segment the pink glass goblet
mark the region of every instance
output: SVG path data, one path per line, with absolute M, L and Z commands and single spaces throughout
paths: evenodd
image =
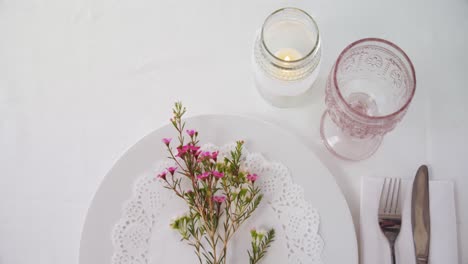
M 404 116 L 415 93 L 416 83 L 415 70 L 409 57 L 396 45 L 386 40 L 374 38 L 367 38 L 356 41 L 345 48 L 339 56 L 330 73 L 327 81 L 325 101 L 327 108 L 321 119 L 321 137 L 326 147 L 336 156 L 349 160 L 362 160 L 368 158 L 378 149 L 385 134 L 394 129 L 397 124 Z

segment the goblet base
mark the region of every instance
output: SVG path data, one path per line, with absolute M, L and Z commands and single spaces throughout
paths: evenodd
M 383 138 L 382 136 L 376 136 L 364 139 L 353 137 L 343 132 L 341 128 L 336 125 L 330 117 L 327 110 L 325 111 L 321 119 L 320 131 L 322 140 L 327 149 L 336 156 L 342 159 L 354 161 L 358 161 L 366 159 L 373 155 L 379 147 Z

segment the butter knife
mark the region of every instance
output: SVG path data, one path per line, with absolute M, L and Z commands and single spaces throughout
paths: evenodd
M 419 166 L 419 168 L 414 179 L 412 193 L 412 222 L 413 238 L 416 260 L 416 264 L 428 264 L 430 238 L 430 220 L 429 197 L 429 180 L 428 169 L 426 165 Z

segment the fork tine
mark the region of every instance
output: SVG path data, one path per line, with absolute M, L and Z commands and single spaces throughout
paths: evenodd
M 387 196 L 385 208 L 385 213 L 390 213 L 391 211 L 393 199 L 393 195 L 394 179 L 390 177 L 389 182 L 387 189 Z
M 396 201 L 394 200 L 398 199 L 398 197 L 395 192 L 396 192 L 397 186 L 397 181 L 399 180 L 394 178 L 393 180 L 393 184 L 391 190 L 391 196 L 390 200 L 391 202 L 388 211 L 388 213 L 393 214 L 396 212 Z
M 385 178 L 383 183 L 382 186 L 380 199 L 379 204 L 379 214 L 383 214 L 385 210 L 386 197 L 385 192 L 386 194 L 386 188 L 388 184 L 387 178 Z
M 399 179 L 397 180 L 398 184 L 397 187 L 396 200 L 395 213 L 397 214 L 401 214 L 400 196 L 401 184 L 401 179 Z

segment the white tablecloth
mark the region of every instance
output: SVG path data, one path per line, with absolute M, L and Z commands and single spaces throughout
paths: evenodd
M 420 163 L 430 164 L 432 179 L 454 180 L 455 184 L 461 263 L 468 263 L 468 229 L 468 142 L 468 88 L 468 2 L 464 0 L 430 1 L 418 0 L 372 1 L 321 0 L 301 1 L 242 0 L 232 1 L 206 0 L 196 1 L 108 0 L 0 0 L 0 264 L 52 264 L 77 263 L 80 235 L 87 209 L 100 182 L 117 159 L 131 146 L 146 134 L 168 122 L 173 101 L 182 100 L 192 115 L 208 113 L 224 113 L 254 116 L 287 127 L 313 149 L 335 176 L 349 203 L 355 222 L 359 223 L 360 176 L 412 178 Z M 369 160 L 356 163 L 342 161 L 332 156 L 321 144 L 319 134 L 319 120 L 324 108 L 324 85 L 329 69 L 341 50 L 352 41 L 369 36 L 386 38 L 400 45 L 411 57 L 416 68 L 418 84 L 415 98 L 406 116 L 396 130 L 387 135 L 379 151 Z M 250 60 L 254 33 L 269 13 L 282 6 L 302 7 L 316 17 L 323 37 L 323 62 L 319 80 L 309 94 L 309 104 L 294 109 L 277 109 L 262 100 L 253 85 Z

